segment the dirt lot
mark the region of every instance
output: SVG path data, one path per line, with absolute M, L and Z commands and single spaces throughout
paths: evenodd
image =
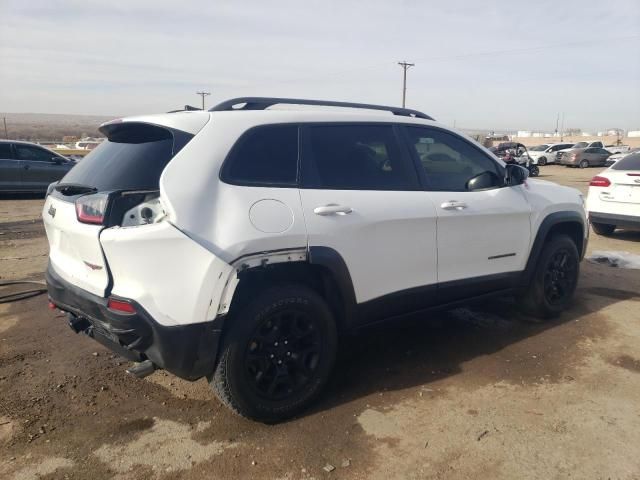
M 390 329 L 369 331 L 345 342 L 332 384 L 316 407 L 301 418 L 275 426 L 257 424 L 230 414 L 212 395 L 205 380 L 189 383 L 159 372 L 141 381 L 125 374 L 126 363 L 91 340 L 71 332 L 62 316 L 47 309 L 45 296 L 0 306 L 0 478 L 183 479 L 217 478 L 296 479 L 530 478 L 639 479 L 640 471 L 640 271 L 619 269 L 584 261 L 575 306 L 558 320 L 545 324 L 531 324 L 506 300 L 423 318 Z M 0 199 L 0 279 L 41 278 L 46 262 L 46 241 L 39 217 L 42 199 Z M 640 253 L 640 232 L 617 232 L 611 239 L 592 235 L 589 250 L 613 250 Z M 598 170 L 572 170 L 550 166 L 542 168 L 542 177 L 583 189 Z M 328 463 L 336 468 L 330 473 L 323 469 Z

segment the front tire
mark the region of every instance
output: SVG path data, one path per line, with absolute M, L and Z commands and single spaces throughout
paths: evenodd
M 265 290 L 246 305 L 239 313 L 228 319 L 231 325 L 225 341 L 217 368 L 209 381 L 216 394 L 223 403 L 238 414 L 255 420 L 272 423 L 292 417 L 308 406 L 320 394 L 328 379 L 335 362 L 337 350 L 337 333 L 332 313 L 324 300 L 311 288 L 293 285 L 282 285 Z
M 610 235 L 615 231 L 616 227 L 615 225 L 599 223 L 591 223 L 591 225 L 595 233 L 599 235 L 606 236 Z
M 538 260 L 532 280 L 526 291 L 519 299 L 522 307 L 525 312 L 537 318 L 544 319 L 555 317 L 568 307 L 572 299 L 577 285 L 579 273 L 579 255 L 575 242 L 566 235 L 559 235 L 553 237 L 545 244 Z
M 545 166 L 547 163 L 547 159 L 545 157 L 541 157 L 538 161 L 538 165 L 543 166 Z
M 531 165 L 529 168 L 531 177 L 535 177 L 539 176 L 540 171 L 537 165 Z

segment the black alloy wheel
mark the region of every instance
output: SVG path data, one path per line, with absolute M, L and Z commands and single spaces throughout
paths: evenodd
M 270 400 L 281 400 L 304 388 L 313 377 L 318 367 L 323 351 L 318 319 L 300 310 L 290 309 L 277 311 L 263 319 L 249 339 L 245 354 L 246 373 L 249 381 L 258 394 Z
M 561 249 L 554 252 L 549 261 L 544 276 L 544 291 L 546 300 L 552 305 L 562 304 L 572 294 L 575 287 L 577 268 L 575 260 L 567 249 Z

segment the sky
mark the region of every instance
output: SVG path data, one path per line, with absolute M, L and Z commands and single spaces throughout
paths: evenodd
M 191 1 L 141 0 L 0 0 L 0 112 L 87 114 L 119 116 L 169 111 L 187 104 L 201 105 L 196 90 L 210 91 L 206 106 L 239 96 L 283 96 L 400 105 L 402 97 L 402 69 L 396 62 L 405 60 L 416 64 L 408 70 L 407 107 L 424 111 L 444 123 L 461 128 L 555 130 L 557 115 L 564 113 L 564 127 L 595 131 L 609 128 L 640 129 L 640 0 L 535 0 L 358 1 L 354 0 Z

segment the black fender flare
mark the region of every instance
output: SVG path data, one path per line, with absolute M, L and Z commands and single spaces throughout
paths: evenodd
M 585 225 L 585 219 L 579 212 L 573 211 L 559 211 L 547 215 L 541 223 L 536 234 L 522 278 L 522 286 L 528 286 L 532 278 L 544 244 L 548 237 L 549 233 L 554 226 L 561 224 L 579 224 L 582 229 L 582 238 L 584 239 L 581 251 L 579 250 L 580 259 L 582 259 L 586 250 L 586 241 L 585 232 L 589 225 Z
M 357 303 L 352 279 L 348 268 L 342 256 L 333 248 L 321 246 L 309 246 L 308 251 L 308 262 L 313 265 L 321 266 L 327 269 L 332 276 L 342 297 L 343 302 L 346 326 L 349 326 L 354 321 L 355 317 Z

